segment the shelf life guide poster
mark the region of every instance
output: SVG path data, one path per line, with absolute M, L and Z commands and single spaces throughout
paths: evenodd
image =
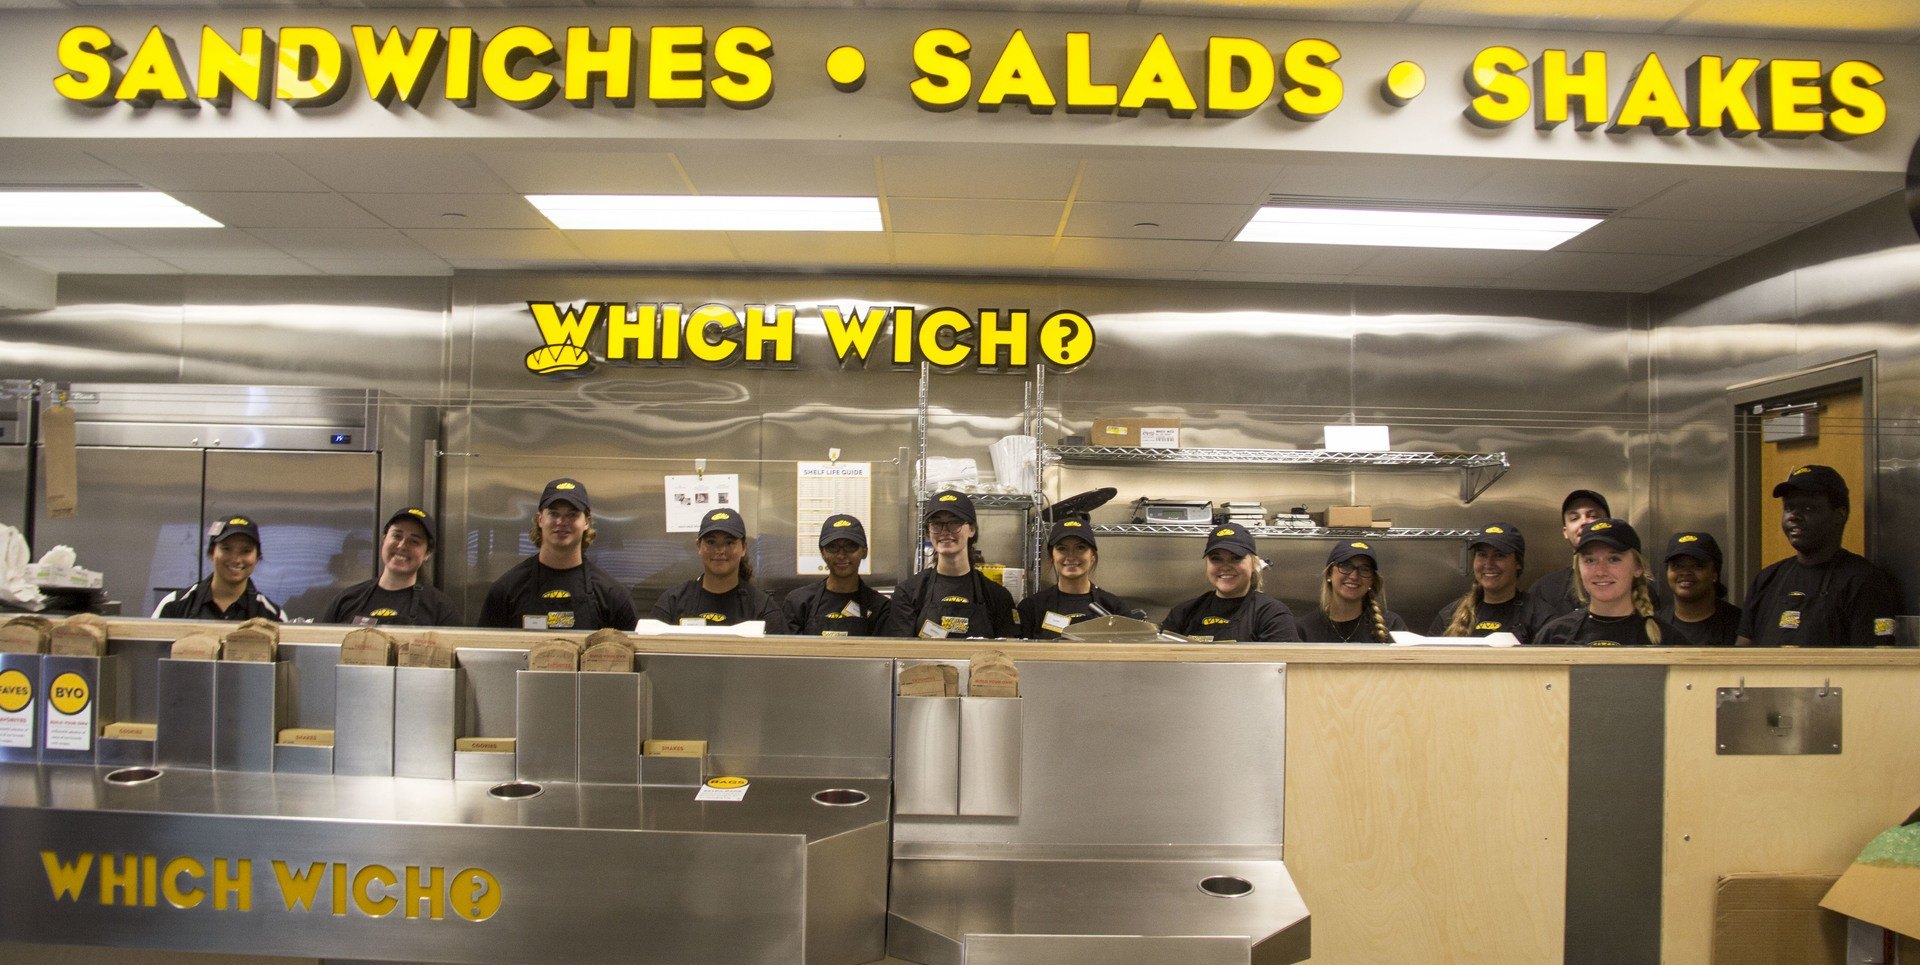
M 814 462 L 802 461 L 797 463 L 796 570 L 798 574 L 824 575 L 827 570 L 819 548 L 818 538 L 822 525 L 833 514 L 853 515 L 867 525 L 871 536 L 871 495 L 872 477 L 871 462 Z M 870 557 L 861 561 L 860 574 L 871 575 L 872 566 Z

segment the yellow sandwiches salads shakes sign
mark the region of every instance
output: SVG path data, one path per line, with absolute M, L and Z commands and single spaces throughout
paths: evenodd
M 1428 76 L 1462 78 L 1452 93 L 1468 121 L 1500 128 L 1531 118 L 1536 127 L 1703 135 L 1852 138 L 1879 132 L 1888 118 L 1884 72 L 1869 61 L 1759 57 L 1726 50 L 1671 63 L 1654 52 L 1553 49 L 1494 43 L 1458 63 L 1459 54 L 1400 60 L 1379 76 L 1353 76 L 1338 41 L 1316 37 L 1268 39 L 1220 35 L 1170 41 L 1165 33 L 1114 40 L 1092 31 L 996 28 L 990 34 L 941 26 L 875 40 L 860 18 L 840 18 L 848 35 L 824 57 L 778 59 L 779 40 L 763 27 L 608 24 L 488 29 L 456 24 L 358 25 L 343 29 L 298 25 L 110 30 L 93 25 L 73 26 L 57 37 L 52 87 L 59 97 L 80 104 L 230 108 L 235 100 L 321 109 L 356 94 L 394 110 L 439 102 L 467 110 L 498 103 L 531 110 L 559 100 L 580 109 L 758 108 L 775 100 L 783 77 L 852 95 L 865 88 L 870 60 L 911 71 L 911 81 L 877 96 L 907 98 L 929 113 L 1025 107 L 1028 111 L 1222 118 L 1276 110 L 1298 121 L 1317 121 L 1355 99 L 1401 107 L 1426 91 Z

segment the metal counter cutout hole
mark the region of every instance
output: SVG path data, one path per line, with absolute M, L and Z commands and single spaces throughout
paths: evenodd
M 157 769 L 140 767 L 132 767 L 118 769 L 110 772 L 104 776 L 103 780 L 109 784 L 122 785 L 136 785 L 151 782 L 161 777 L 163 772 Z
M 817 792 L 812 795 L 812 800 L 819 805 L 841 807 L 854 806 L 865 803 L 869 798 L 867 793 L 853 789 L 828 789 Z
M 506 800 L 522 800 L 532 798 L 542 793 L 544 789 L 542 785 L 528 782 L 509 782 L 495 785 L 488 790 L 489 795 L 496 798 Z
M 1237 898 L 1251 893 L 1255 888 L 1249 880 L 1238 876 L 1221 875 L 1204 878 L 1198 884 L 1199 889 L 1210 896 L 1226 898 Z

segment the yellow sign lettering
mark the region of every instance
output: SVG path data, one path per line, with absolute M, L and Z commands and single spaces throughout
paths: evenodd
M 214 907 L 219 910 L 228 910 L 230 902 L 241 912 L 249 911 L 251 906 L 251 861 L 245 858 L 230 861 L 224 858 L 215 858 L 212 888 L 214 895 Z
M 265 32 L 262 28 L 252 27 L 242 29 L 240 47 L 234 48 L 219 33 L 209 26 L 202 29 L 196 87 L 196 94 L 202 100 L 223 107 L 229 106 L 233 94 L 238 93 L 245 99 L 258 102 L 266 96 L 266 85 L 271 65 L 267 58 Z
M 773 43 L 770 36 L 758 28 L 747 26 L 735 26 L 722 31 L 714 42 L 714 63 L 721 73 L 711 82 L 712 90 L 722 103 L 732 108 L 749 109 L 761 106 L 772 99 L 774 88 L 773 74 L 769 60 L 773 55 Z
M 556 95 L 556 81 L 552 74 L 542 69 L 558 60 L 552 38 L 539 29 L 526 26 L 511 26 L 494 35 L 485 44 L 480 57 L 480 75 L 482 83 L 489 92 L 515 107 L 530 109 L 542 106 Z M 520 68 L 529 64 L 526 74 L 520 73 Z
M 934 111 L 951 111 L 964 104 L 971 88 L 971 71 L 966 61 L 972 45 L 966 36 L 954 30 L 941 28 L 923 32 L 917 37 L 913 46 L 913 61 L 919 77 L 908 86 L 911 96 L 923 108 Z
M 918 333 L 918 345 L 921 357 L 936 367 L 948 368 L 960 365 L 967 358 L 968 349 L 958 343 L 958 339 L 973 328 L 973 323 L 963 312 L 949 308 L 941 308 L 928 312 L 922 321 Z M 951 332 L 954 338 L 947 340 L 942 338 L 942 332 Z
M 1821 75 L 1821 63 L 1815 60 L 1775 59 L 1759 69 L 1758 76 L 1763 95 L 1760 105 L 1764 136 L 1796 138 L 1820 132 L 1824 126 L 1824 116 L 1817 110 L 1824 97 L 1817 83 Z
M 1066 36 L 1066 105 L 1069 112 L 1110 112 L 1117 104 L 1119 95 L 1117 84 L 1095 83 L 1092 78 L 1091 34 L 1084 32 L 1069 32 Z
M 1039 336 L 1042 356 L 1058 368 L 1069 368 L 1079 365 L 1089 358 L 1095 347 L 1095 334 L 1092 324 L 1080 312 L 1060 311 L 1049 315 L 1042 323 Z
M 375 883 L 389 888 L 399 883 L 398 879 L 391 870 L 379 865 L 367 865 L 353 875 L 351 890 L 354 907 L 362 913 L 370 917 L 383 917 L 393 911 L 399 902 L 389 893 L 376 898 L 370 889 Z
M 84 888 L 95 858 L 92 853 L 81 853 L 70 863 L 61 860 L 55 852 L 45 849 L 41 854 L 46 875 L 55 900 L 78 901 Z
M 591 27 L 575 26 L 567 29 L 567 49 L 564 70 L 564 98 L 578 107 L 594 107 L 596 78 L 611 103 L 630 107 L 636 100 L 634 70 L 637 47 L 633 29 L 625 26 L 613 27 L 608 32 L 608 42 L 604 48 L 595 48 Z
M 864 362 L 868 359 L 874 344 L 886 324 L 887 308 L 880 306 L 869 306 L 863 314 L 852 308 L 844 310 L 831 306 L 822 306 L 820 310 L 835 356 L 844 360 L 851 356 Z
M 390 106 L 397 100 L 418 107 L 427 89 L 429 77 L 442 52 L 442 41 L 437 28 L 423 28 L 415 31 L 411 40 L 403 40 L 399 28 L 390 28 L 383 38 L 377 38 L 371 26 L 357 25 L 352 28 L 353 39 L 370 97 L 384 106 Z
M 1698 134 L 1716 130 L 1738 137 L 1760 130 L 1760 122 L 1750 97 L 1752 82 L 1761 62 L 1752 58 L 1737 58 L 1729 62 L 1715 56 L 1702 56 L 1688 68 L 1688 100 L 1693 120 L 1692 132 Z
M 979 109 L 987 111 L 996 110 L 1007 101 L 1024 102 L 1034 113 L 1047 113 L 1056 105 L 1057 101 L 1034 52 L 1023 31 L 1015 30 L 1002 51 L 982 88 L 979 98 Z
M 139 863 L 136 855 L 122 855 L 117 869 L 113 854 L 101 855 L 99 878 L 97 886 L 99 904 L 107 906 L 117 904 L 130 906 L 138 903 L 139 895 L 138 888 Z
M 427 876 L 422 881 L 420 867 L 408 866 L 405 871 L 404 895 L 403 899 L 405 917 L 411 919 L 420 917 L 420 903 L 425 902 L 427 906 L 427 917 L 436 921 L 444 919 L 445 904 L 444 875 L 443 869 L 437 866 L 425 869 Z
M 1262 44 L 1252 39 L 1235 37 L 1211 37 L 1208 42 L 1207 63 L 1206 112 L 1208 116 L 1243 116 L 1260 108 L 1272 94 L 1277 80 L 1276 64 L 1270 51 Z
M 1616 116 L 1609 130 L 1617 131 L 1643 127 L 1660 134 L 1670 134 L 1692 127 L 1680 95 L 1657 55 L 1650 53 L 1632 75 Z
M 1338 107 L 1344 96 L 1343 81 L 1330 66 L 1341 58 L 1341 53 L 1333 43 L 1316 39 L 1303 39 L 1290 45 L 1284 55 L 1283 69 L 1288 81 L 1288 89 L 1281 99 L 1281 109 L 1293 119 L 1305 121 L 1316 120 Z
M 1867 135 L 1881 130 L 1887 119 L 1887 105 L 1882 95 L 1873 89 L 1885 80 L 1885 74 L 1873 64 L 1861 61 L 1845 61 L 1835 67 L 1826 77 L 1827 98 L 1824 105 L 1828 110 L 1828 138 L 1844 139 Z
M 649 359 L 654 355 L 657 307 L 653 305 L 638 305 L 633 313 L 608 307 L 607 320 L 606 356 L 609 361 L 622 361 L 630 358 Z
M 272 866 L 285 908 L 289 911 L 305 911 L 311 908 L 316 900 L 321 882 L 325 875 L 326 864 L 322 862 L 313 862 L 297 870 L 281 860 L 273 860 Z
M 980 364 L 992 367 L 1022 367 L 1028 364 L 1028 313 L 1023 310 L 1011 310 L 1005 313 L 1005 322 L 1001 321 L 1002 312 L 992 309 L 983 309 L 980 314 L 978 330 Z
M 1586 51 L 1570 62 L 1566 50 L 1548 49 L 1535 64 L 1535 82 L 1538 94 L 1536 127 L 1550 129 L 1568 120 L 1571 115 L 1571 101 L 1579 99 L 1583 111 L 1575 125 L 1577 130 L 1590 130 L 1606 122 L 1608 114 L 1607 88 L 1608 84 L 1607 57 L 1603 51 Z
M 1531 91 L 1526 81 L 1517 74 L 1528 66 L 1528 59 L 1516 49 L 1506 46 L 1494 46 L 1478 51 L 1465 78 L 1468 91 L 1472 96 L 1465 113 L 1469 121 L 1485 129 L 1502 127 L 1526 116 L 1531 108 Z
M 116 99 L 144 106 L 157 101 L 184 103 L 189 100 L 185 78 L 186 73 L 174 41 L 158 27 L 153 27 L 136 50 L 114 95 Z
M 774 306 L 770 322 L 766 306 L 750 305 L 747 309 L 745 340 L 746 360 L 750 362 L 767 361 L 767 347 L 773 347 L 772 362 L 785 363 L 792 361 L 795 309 L 787 305 Z
M 343 70 L 343 51 L 338 38 L 325 28 L 292 26 L 281 28 L 278 33 L 277 48 L 276 96 L 296 107 L 322 107 L 337 102 L 347 91 Z
M 162 894 L 171 906 L 178 909 L 191 909 L 201 904 L 205 897 L 205 892 L 197 886 L 180 888 L 180 878 L 184 876 L 194 881 L 205 876 L 206 870 L 202 863 L 192 858 L 183 856 L 171 859 L 161 873 L 160 880 Z
M 1117 106 L 1123 114 L 1136 114 L 1146 107 L 1164 107 L 1171 116 L 1180 117 L 1190 116 L 1199 106 L 1164 35 L 1156 34 L 1137 66 Z
M 56 54 L 59 64 L 67 72 L 54 79 L 54 88 L 62 97 L 82 103 L 97 104 L 110 103 L 114 98 L 114 73 L 112 61 L 124 55 L 124 51 L 116 46 L 107 31 L 94 26 L 78 26 L 63 33 L 57 45 Z
M 651 102 L 660 106 L 700 106 L 705 100 L 704 62 L 705 40 L 704 26 L 656 26 L 651 29 L 648 97 Z

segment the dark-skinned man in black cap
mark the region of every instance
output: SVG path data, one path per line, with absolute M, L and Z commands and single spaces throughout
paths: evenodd
M 1824 465 L 1797 466 L 1772 492 L 1782 503 L 1781 527 L 1795 555 L 1766 567 L 1756 576 L 1746 597 L 1737 645 L 1748 646 L 1859 647 L 1894 645 L 1900 594 L 1890 575 L 1841 545 L 1850 510 L 1849 486 L 1836 470 Z

